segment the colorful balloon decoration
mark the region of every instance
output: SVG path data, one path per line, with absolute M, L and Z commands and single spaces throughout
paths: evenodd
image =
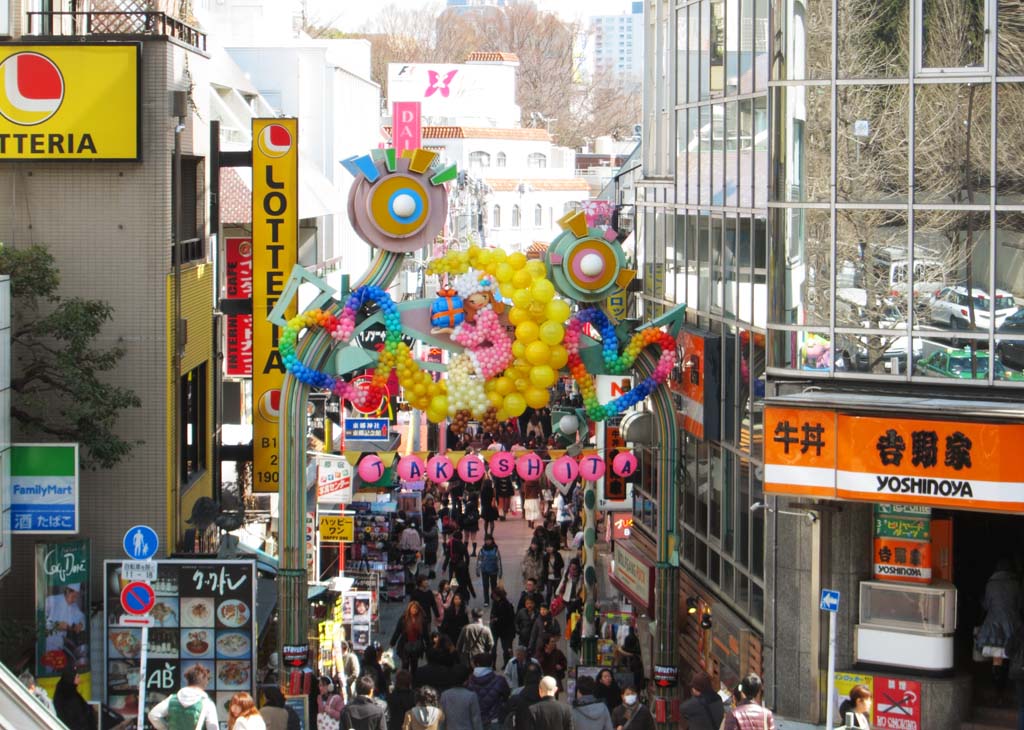
M 431 482 L 440 483 L 449 481 L 455 472 L 454 467 L 451 461 L 447 456 L 441 455 L 435 455 L 428 460 L 427 465 L 427 477 Z
M 540 478 L 544 466 L 542 460 L 537 454 L 531 452 L 520 456 L 517 462 L 516 469 L 518 476 L 525 480 L 536 480 Z
M 575 458 L 565 455 L 555 460 L 551 466 L 551 474 L 556 481 L 561 484 L 569 484 L 575 480 L 579 474 L 579 465 Z
M 638 464 L 637 458 L 632 452 L 624 451 L 615 455 L 612 462 L 612 470 L 615 475 L 623 477 L 632 475 L 636 472 Z
M 378 482 L 384 475 L 386 468 L 382 460 L 375 455 L 371 454 L 363 457 L 358 464 L 358 474 L 363 481 L 370 484 Z
M 405 481 L 416 481 L 424 479 L 426 474 L 426 466 L 422 458 L 415 454 L 410 454 L 400 458 L 398 463 L 397 470 L 399 477 Z
M 505 478 L 510 476 L 515 472 L 516 462 L 514 455 L 509 452 L 502 451 L 494 453 L 490 458 L 489 465 L 491 475 L 497 478 Z
M 460 478 L 467 483 L 475 483 L 480 481 L 486 473 L 485 462 L 479 457 L 474 455 L 462 458 L 457 465 L 457 472 Z
M 595 481 L 600 479 L 605 475 L 606 467 L 605 459 L 601 456 L 596 454 L 585 454 L 580 461 L 579 465 L 580 477 L 585 481 Z

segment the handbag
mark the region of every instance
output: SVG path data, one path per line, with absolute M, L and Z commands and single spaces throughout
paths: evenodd
M 551 603 L 550 608 L 551 615 L 558 616 L 565 607 L 564 599 L 560 596 L 555 596 Z

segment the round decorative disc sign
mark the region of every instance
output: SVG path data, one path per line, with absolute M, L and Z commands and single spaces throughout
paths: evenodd
M 120 599 L 121 605 L 125 612 L 132 615 L 145 615 L 151 610 L 155 602 L 155 596 L 153 588 L 146 583 L 136 581 L 128 584 L 122 589 Z

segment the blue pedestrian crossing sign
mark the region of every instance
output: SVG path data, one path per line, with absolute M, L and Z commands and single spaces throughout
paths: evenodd
M 820 608 L 822 611 L 837 612 L 840 604 L 840 594 L 839 590 L 821 589 Z
M 146 525 L 136 525 L 126 532 L 123 539 L 123 549 L 130 559 L 138 561 L 151 559 L 156 553 L 159 546 L 159 537 L 154 529 Z

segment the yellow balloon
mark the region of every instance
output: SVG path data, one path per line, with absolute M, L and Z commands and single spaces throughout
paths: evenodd
M 515 287 L 511 286 L 511 282 L 503 282 L 499 284 L 499 290 L 502 296 L 507 299 L 511 298 L 515 291 Z
M 513 307 L 508 314 L 508 321 L 513 326 L 517 326 L 524 321 L 531 319 L 528 311 L 519 307 Z
M 492 392 L 488 394 L 488 399 L 491 405 L 496 408 L 502 408 L 504 400 L 504 396 L 497 392 Z
M 495 278 L 501 283 L 510 282 L 515 272 L 508 263 L 503 262 L 497 265 L 495 269 Z
M 515 271 L 511 280 L 514 286 L 518 288 L 525 289 L 529 288 L 533 282 L 533 278 L 526 269 L 522 269 Z
M 540 340 L 549 345 L 553 346 L 561 343 L 564 337 L 564 328 L 560 322 L 548 320 L 541 324 L 539 328 L 539 336 Z
M 530 306 L 532 299 L 529 289 L 515 288 L 510 297 L 514 305 L 525 310 Z
M 518 341 L 513 342 L 511 349 L 514 356 L 518 358 L 519 357 L 525 357 L 526 355 L 527 346 L 523 342 L 516 340 Z
M 552 299 L 546 306 L 546 311 L 547 319 L 557 322 L 564 323 L 569 319 L 571 311 L 568 303 L 560 299 Z
M 447 413 L 448 405 L 448 398 L 444 395 L 436 395 L 431 399 L 429 409 L 440 412 Z
M 523 343 L 528 344 L 538 339 L 539 335 L 539 327 L 534 321 L 524 321 L 515 328 L 516 339 Z
M 523 414 L 527 406 L 524 396 L 516 392 L 506 396 L 504 400 L 504 409 L 511 417 L 517 417 Z
M 555 294 L 555 290 L 553 285 L 548 279 L 537 279 L 532 284 L 531 289 L 533 297 L 537 302 L 546 303 L 551 301 Z
M 550 351 L 550 346 L 539 340 L 536 340 L 525 346 L 525 357 L 532 365 L 545 365 L 549 363 L 551 354 Z M 515 350 L 515 344 L 521 344 L 516 342 L 513 346 L 513 353 Z
M 557 374 L 553 368 L 548 365 L 538 365 L 532 369 L 530 376 L 530 380 L 533 385 L 540 388 L 550 388 L 557 382 Z
M 515 382 L 516 392 L 524 392 L 530 385 L 528 377 L 516 378 Z
M 527 263 L 525 268 L 531 275 L 534 279 L 545 277 L 546 275 L 546 267 L 542 260 L 532 260 Z
M 551 367 L 557 370 L 566 366 L 568 359 L 568 353 L 564 346 L 560 345 L 556 345 L 551 348 L 551 358 L 549 363 Z
M 498 422 L 502 422 L 507 421 L 510 417 L 507 411 L 503 408 L 498 408 L 497 412 L 495 417 Z
M 501 249 L 491 249 L 490 251 L 493 261 L 497 263 L 501 263 L 506 261 L 507 257 L 505 250 Z
M 445 419 L 447 415 L 446 411 L 442 412 L 432 409 L 428 409 L 426 412 L 429 421 L 433 423 L 439 423 Z
M 523 396 L 527 406 L 537 409 L 542 408 L 548 404 L 549 400 L 549 392 L 545 388 L 533 387 L 529 387 Z
M 527 257 L 522 252 L 516 252 L 507 257 L 508 262 L 512 267 L 513 269 L 518 270 L 522 269 L 527 263 Z

